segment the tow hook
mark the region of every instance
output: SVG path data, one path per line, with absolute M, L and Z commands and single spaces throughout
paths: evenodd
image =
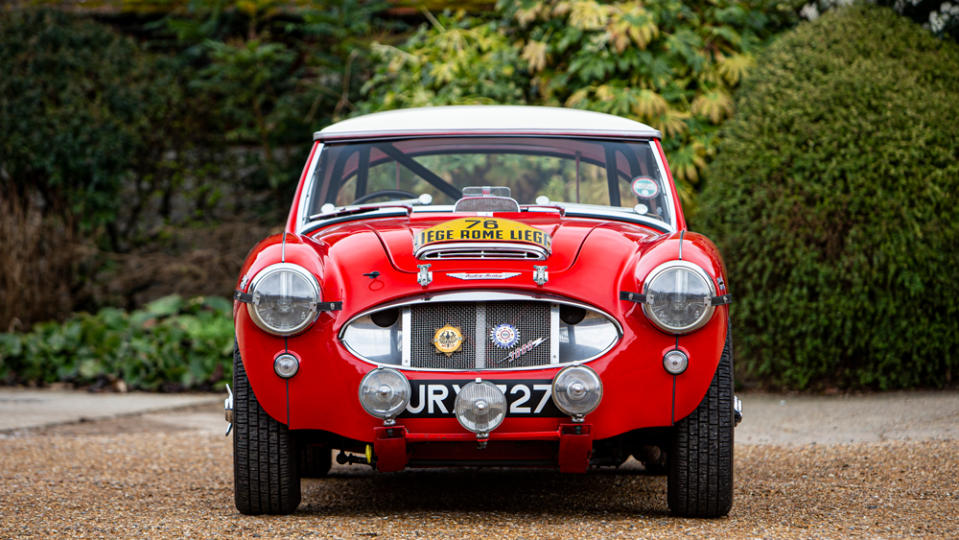
M 737 396 L 734 396 L 733 410 L 734 414 L 734 425 L 737 426 L 742 421 L 743 415 L 743 408 L 741 399 Z
M 233 398 L 233 393 L 228 383 L 226 387 L 228 394 L 224 401 L 224 405 L 225 419 L 229 424 L 225 434 L 226 437 L 231 433 L 233 426 L 234 411 Z
M 360 464 L 373 465 L 372 446 L 367 444 L 365 451 L 365 455 L 363 457 L 359 457 L 352 454 L 348 454 L 342 450 L 336 455 L 336 462 L 339 464 Z

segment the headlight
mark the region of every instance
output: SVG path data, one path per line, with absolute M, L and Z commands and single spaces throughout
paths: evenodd
M 664 331 L 677 334 L 688 333 L 701 327 L 707 322 L 715 309 L 711 302 L 715 292 L 713 282 L 707 273 L 697 265 L 683 261 L 670 261 L 655 268 L 646 280 L 644 292 L 646 298 L 642 308 L 650 321 Z
M 250 289 L 252 299 L 248 306 L 250 315 L 255 324 L 265 331 L 273 334 L 286 336 L 294 334 L 304 329 L 314 322 L 318 313 L 317 305 L 321 300 L 320 289 L 313 275 L 300 266 L 287 263 L 278 263 L 270 266 L 259 272 L 253 279 Z

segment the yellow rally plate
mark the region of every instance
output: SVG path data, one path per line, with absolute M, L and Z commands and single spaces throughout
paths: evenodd
M 414 250 L 436 243 L 447 242 L 479 241 L 486 242 L 516 242 L 537 245 L 549 252 L 551 245 L 551 239 L 548 234 L 524 223 L 512 220 L 499 218 L 461 218 L 444 222 L 430 228 L 417 232 L 414 237 Z

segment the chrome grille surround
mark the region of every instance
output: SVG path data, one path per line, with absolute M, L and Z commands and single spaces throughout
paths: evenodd
M 595 360 L 613 348 L 623 336 L 622 326 L 610 315 L 589 305 L 548 295 L 536 295 L 498 291 L 471 291 L 438 294 L 415 299 L 386 303 L 355 315 L 340 329 L 339 338 L 342 342 L 347 329 L 353 322 L 377 312 L 397 308 L 399 312 L 398 323 L 401 329 L 412 328 L 410 332 L 402 331 L 402 361 L 395 363 L 384 363 L 365 358 L 344 343 L 347 349 L 361 360 L 380 366 L 393 366 L 405 370 L 438 371 L 519 370 L 579 364 Z M 581 308 L 607 320 L 615 326 L 617 337 L 607 348 L 588 358 L 565 362 L 560 361 L 560 325 L 559 312 L 562 305 Z M 490 339 L 490 329 L 503 322 L 514 323 L 520 334 L 518 345 L 522 345 L 538 338 L 544 338 L 542 343 L 510 362 L 503 351 L 495 346 Z M 448 357 L 436 351 L 431 342 L 435 330 L 446 324 L 459 327 L 464 339 L 462 349 Z

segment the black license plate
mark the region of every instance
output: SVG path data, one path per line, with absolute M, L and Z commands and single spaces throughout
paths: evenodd
M 556 407 L 552 399 L 552 380 L 489 380 L 505 394 L 508 404 L 507 417 L 565 417 Z M 468 380 L 410 380 L 412 394 L 408 408 L 399 416 L 407 418 L 430 418 L 453 417 L 455 400 L 460 388 L 472 381 Z

